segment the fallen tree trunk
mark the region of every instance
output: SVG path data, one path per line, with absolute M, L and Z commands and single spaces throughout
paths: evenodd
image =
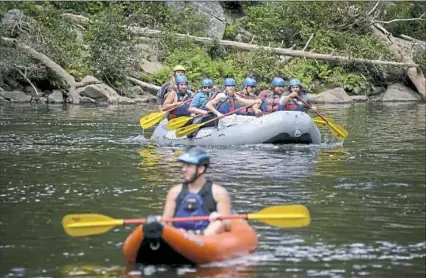
M 157 92 L 160 88 L 160 86 L 158 86 L 148 83 L 142 81 L 132 77 L 128 76 L 126 78 L 130 81 L 137 85 L 141 86 L 142 88 L 147 89 L 147 90 L 156 94 Z
M 69 95 L 71 98 L 73 103 L 78 104 L 80 101 L 80 95 L 75 91 L 76 83 L 74 77 L 67 73 L 62 67 L 52 60 L 47 56 L 42 53 L 37 51 L 24 43 L 12 38 L 1 37 L 1 43 L 6 46 L 19 49 L 25 52 L 34 59 L 39 61 L 56 74 L 67 86 L 69 91 Z
M 371 25 L 372 30 L 374 35 L 382 41 L 387 45 L 388 45 L 389 49 L 395 56 L 400 58 L 404 62 L 409 64 L 414 62 L 409 54 L 404 54 L 404 50 L 402 48 L 401 44 L 395 43 L 396 38 L 382 26 L 376 22 L 375 24 Z M 410 66 L 406 71 L 407 75 L 414 85 L 419 93 L 421 94 L 424 100 L 426 100 L 426 91 L 425 84 L 426 80 L 420 68 L 414 66 Z
M 426 50 L 426 42 L 424 41 L 418 40 L 409 36 L 402 34 L 401 33 L 400 37 L 406 40 L 413 42 L 415 46 L 422 50 Z
M 418 67 L 418 65 L 413 62 L 399 62 L 391 61 L 371 60 L 367 59 L 333 55 L 316 53 L 282 48 L 268 47 L 233 41 L 225 40 L 218 40 L 217 43 L 222 46 L 242 50 L 248 51 L 261 49 L 269 51 L 273 53 L 286 56 L 299 57 L 303 58 L 339 62 L 356 62 L 369 64 L 386 65 L 390 65 L 402 67 Z M 145 28 L 133 27 L 128 27 L 128 30 L 133 34 L 151 38 L 157 38 L 161 36 L 162 31 Z M 190 35 L 179 34 L 175 34 L 177 38 L 190 38 L 201 43 L 209 43 L 214 41 L 213 39 L 205 37 L 198 37 Z

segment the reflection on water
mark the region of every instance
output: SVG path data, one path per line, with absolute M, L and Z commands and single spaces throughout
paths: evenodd
M 206 265 L 194 268 L 182 267 L 174 269 L 148 266 L 126 266 L 120 250 L 124 240 L 135 227 L 131 226 L 118 227 L 104 234 L 89 237 L 71 238 L 64 234 L 60 222 L 64 215 L 72 213 L 100 213 L 117 219 L 144 217 L 151 214 L 161 214 L 167 190 L 182 180 L 181 165 L 175 162 L 184 148 L 155 146 L 149 139 L 152 129 L 142 135 L 138 119 L 148 112 L 136 106 L 88 107 L 25 105 L 0 106 L 0 264 L 0 277 L 177 277 L 304 277 L 308 276 L 353 277 L 365 276 L 382 277 L 425 277 L 425 180 L 426 150 L 425 104 L 383 105 L 379 103 L 345 106 L 320 106 L 321 111 L 349 130 L 349 136 L 343 145 L 335 140 L 327 129 L 322 129 L 324 141 L 320 146 L 278 145 L 258 145 L 231 147 L 208 147 L 213 159 L 208 173 L 217 183 L 225 186 L 230 192 L 234 209 L 239 213 L 254 213 L 267 206 L 279 204 L 304 204 L 310 209 L 312 219 L 310 227 L 298 229 L 281 229 L 256 221 L 250 222 L 258 233 L 259 245 L 256 254 L 234 260 Z

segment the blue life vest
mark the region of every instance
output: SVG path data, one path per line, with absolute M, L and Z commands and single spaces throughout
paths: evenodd
M 169 112 L 167 117 L 168 119 L 168 120 L 176 118 L 182 116 L 187 116 L 191 113 L 188 112 L 189 104 L 190 103 L 186 103 Z M 187 90 L 184 96 L 179 93 L 175 91 L 174 91 L 177 96 L 177 101 L 185 101 L 191 97 L 191 95 L 189 91 Z
M 190 104 L 190 107 L 194 107 L 198 109 L 201 109 L 206 110 L 206 107 L 205 107 L 209 100 L 209 95 L 202 91 L 199 91 L 195 93 Z
M 226 98 L 218 104 L 217 104 L 216 108 L 220 113 L 225 114 L 235 110 L 236 102 L 235 96 L 230 96 L 224 92 L 224 93 L 226 96 Z M 217 94 L 216 94 L 211 98 L 215 98 Z
M 182 185 L 182 189 L 178 196 L 176 200 L 176 208 L 174 217 L 184 217 L 203 216 L 210 215 L 210 213 L 216 211 L 216 202 L 213 197 L 212 190 L 212 181 L 208 179 L 198 193 L 189 192 L 188 187 L 188 183 L 184 182 Z M 174 223 L 174 227 L 181 228 L 187 230 L 198 230 L 203 231 L 209 224 L 209 220 L 205 221 L 181 222 Z

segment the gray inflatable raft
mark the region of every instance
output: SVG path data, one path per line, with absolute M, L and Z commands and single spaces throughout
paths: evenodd
M 156 128 L 153 133 L 151 139 L 160 145 L 239 145 L 268 143 L 277 144 L 321 144 L 321 135 L 319 130 L 309 115 L 303 112 L 295 111 L 279 111 L 260 117 L 233 115 L 224 118 L 220 120 L 217 127 L 200 128 L 196 137 L 190 139 L 186 137 L 177 138 L 174 130 L 170 132 L 167 128 L 167 119 L 163 120 Z

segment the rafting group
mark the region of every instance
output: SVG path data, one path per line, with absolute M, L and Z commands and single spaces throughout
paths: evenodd
M 306 111 L 310 109 L 316 110 L 310 104 L 310 100 L 304 92 L 300 80 L 296 79 L 291 79 L 287 85 L 283 78 L 279 77 L 273 78 L 269 88 L 256 95 L 257 81 L 252 77 L 248 77 L 243 80 L 241 90 L 237 92 L 237 82 L 232 78 L 225 78 L 223 81 L 223 91 L 219 90 L 218 88 L 210 78 L 204 78 L 200 84 L 200 89 L 194 92 L 189 89 L 188 79 L 185 75 L 185 67 L 178 65 L 173 70 L 173 74 L 172 79 L 162 85 L 157 94 L 157 104 L 160 112 L 167 111 L 167 116 L 168 120 L 184 117 L 191 116 L 191 120 L 186 122 L 184 126 L 196 123 L 197 124 L 208 122 L 204 127 L 214 126 L 217 125 L 217 121 L 209 121 L 214 118 L 219 119 L 233 112 L 238 115 L 257 116 L 278 111 Z M 190 138 L 195 134 L 191 134 L 187 136 Z
M 117 226 L 124 225 L 139 224 L 127 238 L 122 247 L 125 258 L 132 263 L 171 265 L 190 264 L 201 264 L 226 260 L 254 253 L 258 243 L 257 234 L 246 220 L 259 220 L 269 225 L 280 227 L 304 227 L 310 224 L 309 210 L 304 205 L 280 205 L 267 207 L 256 213 L 244 214 L 235 214 L 232 208 L 229 194 L 226 188 L 205 177 L 211 163 L 210 155 L 189 138 L 186 142 L 190 142 L 192 146 L 187 148 L 184 153 L 177 158 L 177 162 L 182 163 L 183 182 L 169 189 L 164 205 L 162 215 L 138 219 L 115 219 L 99 214 L 72 214 L 64 216 L 62 223 L 65 232 L 71 236 L 85 236 L 104 233 Z M 311 123 L 317 129 L 309 115 L 305 113 L 306 109 L 313 109 L 320 117 L 322 122 L 331 127 L 332 133 L 338 138 L 345 138 L 348 134 L 344 128 L 334 123 L 332 119 L 322 117 L 310 104 L 299 81 L 294 79 L 289 82 L 287 92 L 285 81 L 279 77 L 273 78 L 270 88 L 256 95 L 255 90 L 257 83 L 253 77 L 247 77 L 243 82 L 243 90 L 236 92 L 236 81 L 231 78 L 225 78 L 223 93 L 214 89 L 215 85 L 211 79 L 206 78 L 201 81 L 201 89 L 193 94 L 188 88 L 188 81 L 183 67 L 177 66 L 174 70 L 173 81 L 163 85 L 158 95 L 159 112 L 141 118 L 141 126 L 145 128 L 154 124 L 167 114 L 167 118 L 155 129 L 166 130 L 165 126 L 180 118 L 191 119 L 193 127 L 196 120 L 202 125 L 238 112 L 244 117 L 257 119 L 251 128 L 227 127 L 228 133 L 222 131 L 215 134 L 216 138 L 212 141 L 214 127 L 205 127 L 212 130 L 204 143 L 228 142 L 234 144 L 245 144 L 249 142 L 276 142 L 290 138 L 301 138 L 308 133 L 307 142 L 318 141 L 312 132 L 303 131 L 303 126 L 307 126 Z M 168 139 L 165 134 L 154 131 L 153 136 L 157 139 L 161 137 Z M 183 134 L 190 135 L 198 129 L 188 128 Z M 212 115 L 216 115 L 214 119 L 208 118 Z M 249 141 L 254 137 L 258 141 Z

